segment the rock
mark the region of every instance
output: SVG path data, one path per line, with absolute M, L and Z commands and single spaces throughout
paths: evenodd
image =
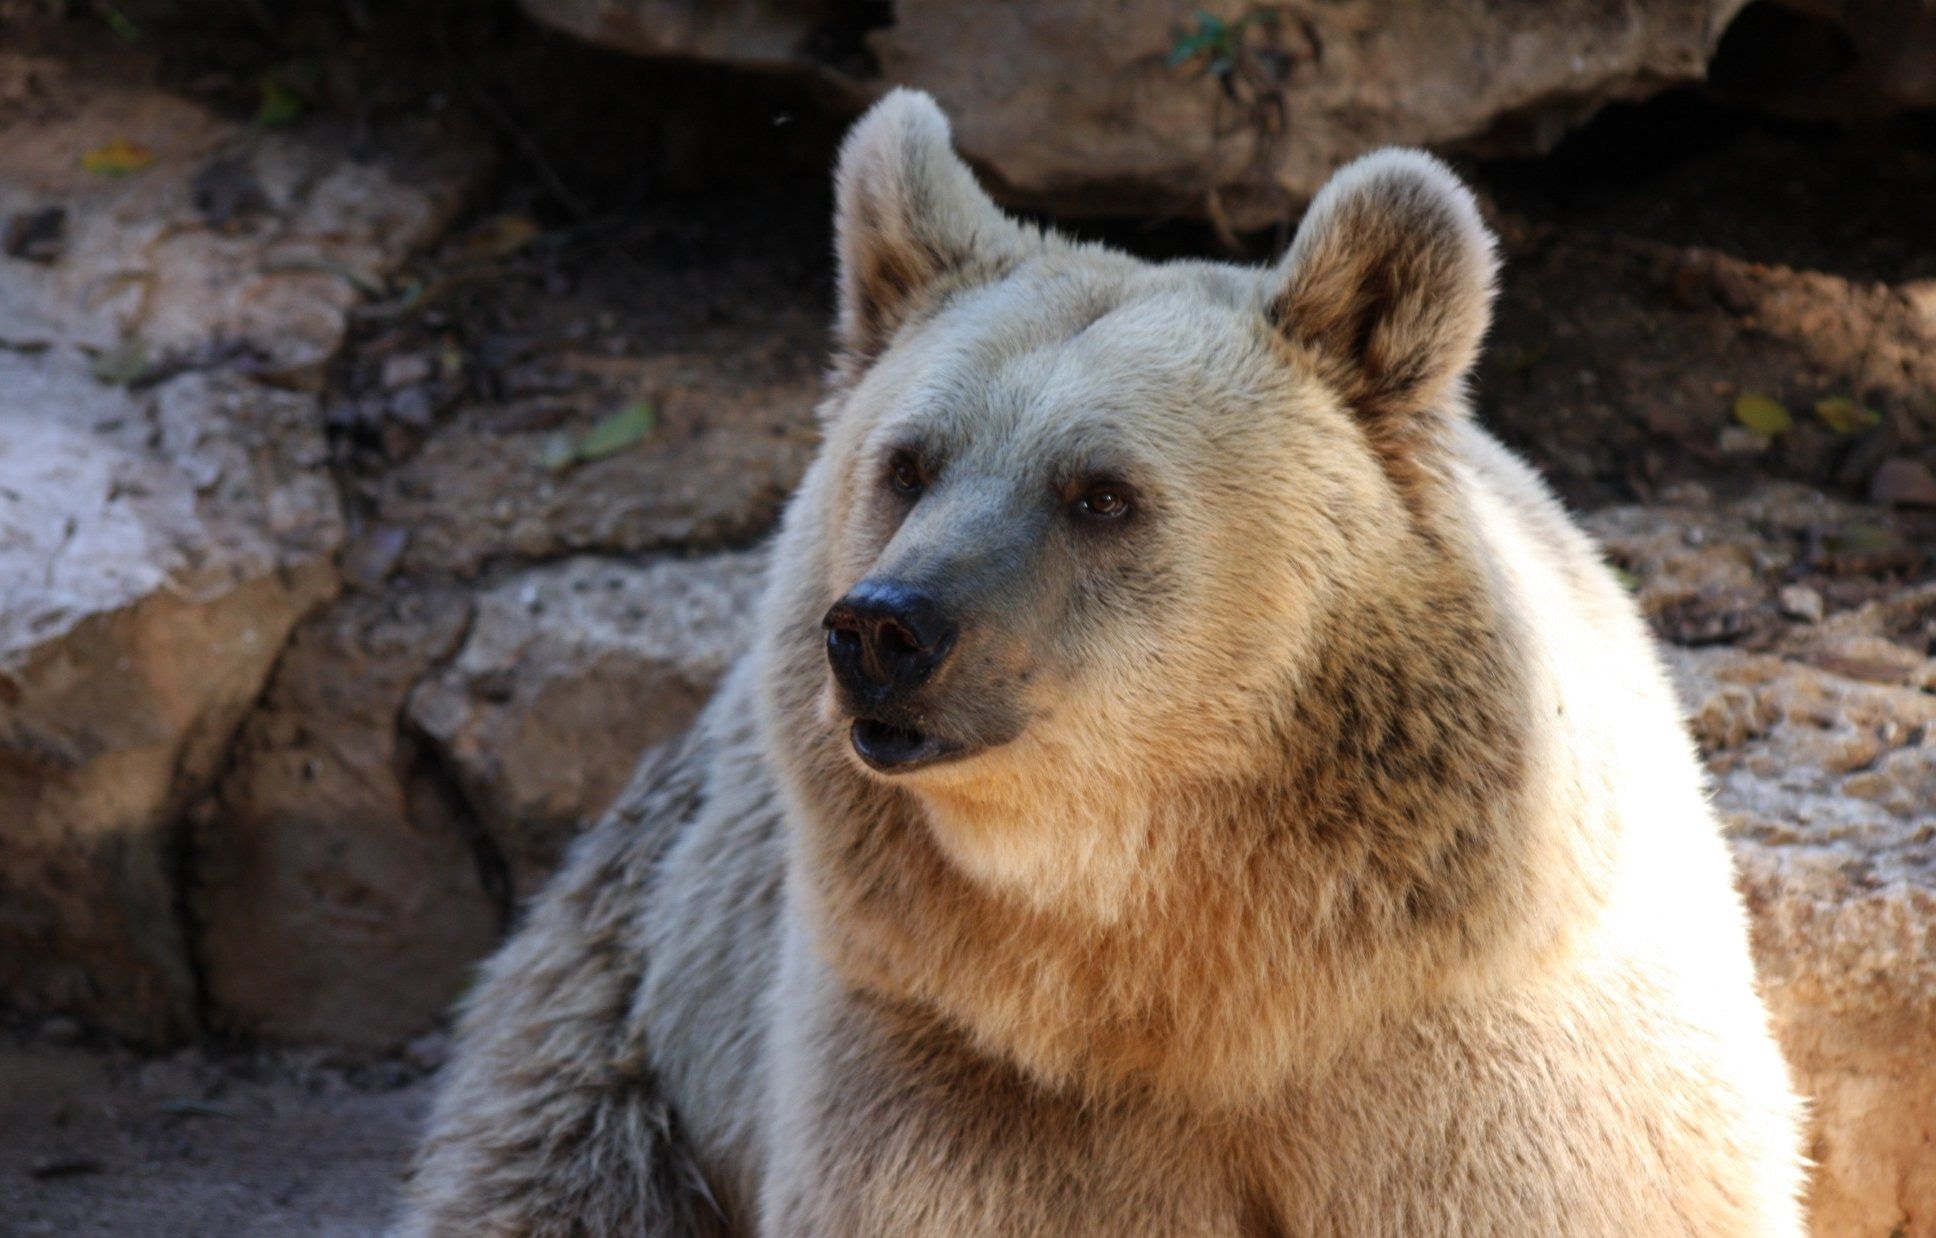
M 42 1021 L 39 1030 L 40 1039 L 49 1044 L 64 1045 L 77 1043 L 83 1039 L 84 1030 L 78 1020 L 65 1016 L 56 1016 Z
M 1898 527 L 1896 516 L 1886 510 L 1834 500 L 1814 490 L 1789 483 L 1765 483 L 1744 498 L 1720 505 L 1699 485 L 1668 487 L 1654 506 L 1603 509 L 1583 521 L 1606 550 L 1611 561 L 1633 577 L 1638 605 L 1664 639 L 1683 645 L 1766 639 L 1781 626 L 1777 591 L 1788 584 L 1810 588 L 1841 605 L 1888 593 L 1890 572 L 1936 571 L 1936 544 Z
M 1921 1233 L 1936 1216 L 1936 1061 L 1927 1050 L 1936 1040 L 1936 656 L 1936 584 L 1905 586 L 1881 578 L 1868 601 L 1804 625 L 1760 628 L 1760 649 L 1667 647 L 1666 653 L 1712 777 L 1715 801 L 1735 850 L 1752 920 L 1757 960 L 1776 1029 L 1802 1091 L 1812 1099 L 1813 1232 L 1823 1235 Z M 1771 486 L 1731 504 L 1696 504 L 1682 491 L 1679 506 L 1611 510 L 1590 519 L 1661 616 L 1672 612 L 1663 602 L 1711 591 L 1770 590 L 1783 575 L 1808 569 L 1808 528 L 1886 517 L 1789 486 Z
M 1103 6 L 1091 0 L 1048 0 L 1021 6 L 902 0 L 891 5 L 804 5 L 770 0 L 702 10 L 663 0 L 522 0 L 528 13 L 588 40 L 648 56 L 694 59 L 806 79 L 854 109 L 896 84 L 932 91 L 953 119 L 959 144 L 1012 203 L 1067 212 L 1161 214 L 1187 210 L 1243 229 L 1276 223 L 1344 160 L 1386 143 L 1466 147 L 1491 153 L 1536 153 L 1604 105 L 1702 78 L 1715 46 L 1742 2 L 1517 5 L 1475 0 L 1394 9 L 1362 0 L 1290 7 L 1216 4 L 1207 19 L 1188 6 L 1150 0 Z
M 850 112 L 903 84 L 932 91 L 953 117 L 961 146 L 1013 203 L 1072 214 L 1199 214 L 1240 229 L 1281 223 L 1287 204 L 1310 198 L 1330 170 L 1364 151 L 1390 143 L 1449 147 L 1489 156 L 1537 154 L 1610 103 L 1630 101 L 1710 78 L 1727 97 L 1786 114 L 1840 118 L 1885 116 L 1936 105 L 1936 12 L 1923 0 L 1826 0 L 1805 4 L 1648 0 L 1619 7 L 1580 1 L 1532 6 L 1473 0 L 1398 8 L 1365 0 L 1289 5 L 1041 0 L 1025 5 L 958 4 L 935 0 L 843 4 L 756 0 L 721 7 L 660 0 L 520 0 L 533 17 L 591 42 L 642 55 L 728 65 L 767 79 L 792 79 Z
M 461 652 L 413 693 L 408 713 L 463 789 L 464 798 L 508 861 L 515 893 L 522 899 L 553 869 L 563 845 L 585 823 L 601 814 L 635 769 L 640 752 L 682 730 L 700 710 L 722 673 L 747 647 L 762 574 L 762 555 L 737 553 L 690 561 L 664 561 L 641 566 L 584 557 L 517 573 L 477 595 L 475 616 Z
M 703 221 L 678 203 L 645 202 L 613 246 L 527 245 L 505 260 L 488 286 L 406 316 L 348 358 L 330 408 L 347 456 L 341 475 L 369 525 L 407 531 L 407 542 L 389 567 L 404 577 L 487 575 L 502 565 L 585 554 L 632 556 L 745 548 L 768 532 L 819 440 L 815 411 L 826 363 L 826 221 L 820 210 L 776 212 L 764 196 L 732 194 L 710 202 Z M 383 387 L 386 357 L 412 354 L 437 358 L 436 377 L 395 392 Z M 476 270 L 473 236 L 453 238 L 426 258 L 428 269 Z M 434 414 L 406 427 L 395 401 L 412 392 L 436 397 Z M 581 454 L 594 435 L 605 445 Z
M 400 353 L 385 358 L 380 369 L 380 382 L 384 388 L 394 390 L 426 382 L 436 374 L 436 358 L 426 353 Z
M 1936 1127 L 1936 1065 L 1926 1047 L 1936 1041 L 1936 761 L 1936 697 L 1911 687 L 1863 682 L 1784 658 L 1717 649 L 1685 653 L 1680 678 L 1698 718 L 1715 779 L 1717 805 L 1733 840 L 1753 920 L 1758 963 L 1779 1036 L 1803 1092 L 1813 1101 L 1814 1233 L 1832 1234 L 1911 1232 L 1936 1214 L 1936 1157 L 1928 1133 Z M 1724 730 L 1712 725 L 1716 713 L 1741 719 Z
M 301 626 L 233 749 L 230 771 L 200 815 L 192 851 L 191 892 L 211 1021 L 222 1030 L 294 1041 L 315 1040 L 385 1051 L 421 1034 L 441 1017 L 479 957 L 491 947 L 509 909 L 497 859 L 477 835 L 466 806 L 433 754 L 399 727 L 410 689 L 435 663 L 455 653 L 470 615 L 466 600 L 448 591 L 348 596 Z
M 1936 475 L 1921 461 L 1903 458 L 1894 458 L 1885 461 L 1879 466 L 1871 482 L 1870 495 L 1873 501 L 1882 504 L 1936 507 Z
M 310 400 L 224 378 L 183 374 L 141 401 L 100 387 L 61 356 L 0 359 L 0 579 L 9 581 L 0 613 L 0 801 L 15 807 L 0 840 L 0 989 L 27 1008 L 82 1013 L 125 1035 L 162 1041 L 188 1030 L 193 992 L 170 878 L 180 809 L 216 771 L 227 738 L 255 698 L 293 623 L 336 588 L 329 557 L 342 535 L 335 494 L 321 468 L 322 443 Z
M 192 903 L 211 1021 L 225 1032 L 415 1054 L 507 922 L 517 901 L 535 891 L 581 823 L 600 814 L 636 768 L 642 750 L 685 727 L 746 641 L 761 574 L 759 554 L 735 554 L 643 565 L 583 558 L 516 571 L 478 590 L 404 583 L 381 595 L 349 594 L 299 628 L 231 752 L 229 773 L 199 815 L 193 846 Z
M 819 392 L 820 354 L 817 329 L 796 331 L 730 355 L 670 350 L 630 361 L 622 385 L 649 398 L 656 423 L 643 442 L 562 473 L 547 465 L 547 448 L 557 435 L 580 435 L 627 397 L 587 391 L 578 398 L 585 411 L 561 431 L 554 423 L 532 427 L 491 408 L 469 407 L 436 431 L 418 452 L 375 481 L 373 500 L 381 522 L 411 531 L 400 565 L 404 572 L 473 575 L 495 560 L 548 559 L 587 553 L 635 555 L 674 548 L 701 549 L 746 544 L 771 528 L 818 440 L 811 413 Z
M 412 1040 L 403 1048 L 402 1055 L 405 1062 L 420 1071 L 433 1071 L 442 1067 L 448 1059 L 451 1043 L 448 1033 L 437 1031 L 427 1033 Z
M 1717 448 L 1723 455 L 1756 455 L 1766 452 L 1772 445 L 1774 440 L 1770 435 L 1738 426 L 1726 426 L 1720 431 L 1717 442 Z
M 194 988 L 175 881 L 184 843 L 183 814 L 219 772 L 227 745 L 300 617 L 333 594 L 343 526 L 314 397 L 260 381 L 322 364 L 341 341 L 345 311 L 361 294 L 344 272 L 380 278 L 452 210 L 466 176 L 444 161 L 401 171 L 249 127 L 145 86 L 142 72 L 106 80 L 70 72 L 64 63 L 0 51 L 0 83 L 24 84 L 0 131 L 0 219 L 61 203 L 63 247 L 40 262 L 7 262 L 0 289 L 0 627 L 0 798 L 11 814 L 0 834 L 0 992 L 28 1011 L 69 1012 L 136 1039 L 167 1041 L 194 1025 Z M 214 151 L 246 149 L 272 206 L 260 230 L 212 231 L 197 210 L 192 182 Z M 151 161 L 116 178 L 86 171 L 82 156 L 118 142 L 139 145 Z
M 62 255 L 66 247 L 66 211 L 58 205 L 20 211 L 9 217 L 0 236 L 0 251 L 11 257 L 33 262 L 50 263 Z
M 1812 588 L 1800 585 L 1786 585 L 1779 589 L 1777 597 L 1779 606 L 1783 615 L 1811 623 L 1820 623 L 1825 614 L 1825 603 L 1821 594 Z

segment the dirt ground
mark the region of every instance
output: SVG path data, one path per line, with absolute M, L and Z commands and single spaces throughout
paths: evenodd
M 582 110 L 536 94 L 476 104 L 504 149 L 505 174 L 467 213 L 464 223 L 360 322 L 329 380 L 333 461 L 357 526 L 347 570 L 372 589 L 394 576 L 472 578 L 508 556 L 749 544 L 768 526 L 812 447 L 804 397 L 817 371 L 829 290 L 827 194 L 819 177 L 693 193 L 710 162 L 683 151 L 680 123 L 663 124 L 639 150 L 663 176 L 590 176 L 559 135 Z M 1936 312 L 1936 260 L 1927 243 L 1927 207 L 1936 189 L 1936 140 L 1928 124 L 1904 122 L 1844 132 L 1750 120 L 1685 95 L 1607 117 L 1545 161 L 1471 167 L 1502 231 L 1506 264 L 1499 319 L 1478 384 L 1483 415 L 1582 509 L 1650 499 L 1674 481 L 1698 479 L 1722 493 L 1773 474 L 1866 500 L 1890 460 L 1936 468 L 1936 358 L 1921 344 Z M 362 1060 L 304 1048 L 196 1047 L 158 1059 L 94 1040 L 56 1019 L 0 1033 L 0 1235 L 357 1235 L 377 1233 L 393 1203 L 443 1048 L 434 1036 L 400 1057 Z M 545 506 L 539 499 L 548 439 L 642 381 L 658 390 L 668 449 Z M 1936 577 L 1936 507 L 1877 504 L 1859 529 L 1821 529 L 1821 563 L 1848 552 L 1881 588 Z M 1156 254 L 1213 251 L 1206 228 L 1084 223 L 1081 228 Z M 1796 428 L 1766 442 L 1730 433 L 1736 399 L 1766 393 L 1794 411 Z M 1758 616 L 1729 613 L 1662 634 L 1692 642 L 1752 635 Z M 710 512 L 706 477 L 757 477 L 759 503 Z M 1813 410 L 1837 396 L 1875 415 L 1851 431 Z M 649 373 L 624 366 L 644 340 L 660 359 Z M 622 74 L 609 58 L 585 55 L 595 79 Z M 625 497 L 634 522 L 614 529 L 605 514 Z M 800 144 L 811 149 L 833 130 L 820 124 Z
M 351 1238 L 379 1234 L 393 1208 L 412 1142 L 429 1102 L 430 1080 L 422 1067 L 401 1061 L 347 1062 L 318 1051 L 193 1048 L 155 1059 L 98 1043 L 81 1043 L 71 1025 L 58 1021 L 37 1035 L 16 1031 L 0 1039 L 0 1232 L 10 1237 L 115 1235 L 149 1238 L 269 1238 L 282 1235 Z

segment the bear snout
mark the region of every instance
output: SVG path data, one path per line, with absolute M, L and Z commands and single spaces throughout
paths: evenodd
M 956 642 L 959 627 L 945 609 L 926 592 L 899 582 L 863 581 L 830 608 L 823 620 L 830 666 L 841 687 L 860 703 L 893 703 L 924 685 L 948 658 Z

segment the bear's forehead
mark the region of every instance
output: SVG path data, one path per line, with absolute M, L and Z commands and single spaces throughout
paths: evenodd
M 889 405 L 903 418 L 917 420 L 950 436 L 998 432 L 1047 438 L 1102 421 L 1124 426 L 1148 419 L 1187 418 L 1198 409 L 1245 405 L 1282 381 L 1281 363 L 1267 345 L 1251 272 L 1208 264 L 1147 265 L 1127 262 L 1102 269 L 1065 265 L 1026 266 L 1005 280 L 959 294 L 935 316 L 896 367 Z
M 1229 328 L 1229 318 L 1252 318 L 1259 307 L 1257 273 L 1230 265 L 1202 262 L 1146 263 L 1109 251 L 1084 248 L 1066 252 L 1052 249 L 1023 263 L 999 281 L 958 294 L 944 312 L 948 334 L 970 348 L 993 355 L 1049 348 L 1057 344 L 1085 342 L 1092 350 L 1108 341 L 1139 348 L 1154 334 L 1178 341 L 1193 335 L 1213 337 Z

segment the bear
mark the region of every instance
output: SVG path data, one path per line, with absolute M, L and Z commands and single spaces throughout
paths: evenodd
M 837 325 L 818 453 L 781 519 L 752 643 L 688 734 L 646 758 L 614 813 L 589 831 L 470 994 L 397 1228 L 402 1235 L 1795 1235 L 1803 1232 L 1800 1109 L 1756 989 L 1743 906 L 1680 712 L 1635 604 L 1532 469 L 1478 426 L 1467 390 L 1494 296 L 1496 247 L 1468 190 L 1428 154 L 1381 150 L 1338 170 L 1272 266 L 1142 260 L 1007 216 L 978 185 L 930 97 L 897 89 L 849 132 L 836 169 Z

